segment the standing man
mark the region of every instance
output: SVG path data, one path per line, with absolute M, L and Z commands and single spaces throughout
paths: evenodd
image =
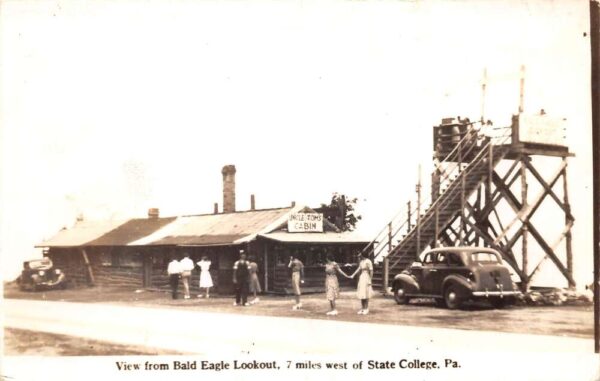
M 233 268 L 233 282 L 235 290 L 235 298 L 234 306 L 248 306 L 247 300 L 249 280 L 249 269 L 248 271 L 249 264 L 246 259 L 246 255 L 243 249 L 239 251 L 240 255 L 240 259 L 235 262 Z
M 171 289 L 172 295 L 172 299 L 177 299 L 177 292 L 179 281 L 181 274 L 181 269 L 180 262 L 174 257 L 168 265 L 167 272 L 169 276 L 169 281 Z
M 302 308 L 302 305 L 300 299 L 301 293 L 301 289 L 300 285 L 304 282 L 304 266 L 302 262 L 297 258 L 290 256 L 290 261 L 288 265 L 292 272 L 291 279 L 292 287 L 295 297 L 296 304 L 294 305 L 292 309 L 295 310 Z
M 185 294 L 184 299 L 190 299 L 190 292 L 189 287 L 190 279 L 192 274 L 192 270 L 195 268 L 193 261 L 189 258 L 189 254 L 185 252 L 184 257 L 180 262 L 181 270 L 182 271 L 181 275 L 183 283 Z

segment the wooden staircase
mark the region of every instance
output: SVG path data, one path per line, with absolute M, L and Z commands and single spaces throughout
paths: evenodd
M 393 219 L 364 250 L 371 250 L 376 262 L 378 258 L 387 257 L 390 281 L 393 277 L 411 264 L 422 252 L 433 244 L 437 234 L 444 231 L 464 208 L 464 203 L 488 177 L 495 166 L 502 160 L 506 153 L 504 146 L 494 145 L 490 139 L 471 139 L 458 143 L 458 151 L 450 154 L 441 164 L 454 166 L 452 170 L 446 173 L 443 177 L 439 194 L 435 199 L 422 202 L 415 208 L 413 220 L 403 218 L 406 213 L 398 214 L 402 217 Z M 384 278 L 383 264 L 379 263 L 374 266 L 373 287 L 377 289 L 382 289 Z M 471 159 L 467 164 L 456 159 L 463 155 L 469 155 Z

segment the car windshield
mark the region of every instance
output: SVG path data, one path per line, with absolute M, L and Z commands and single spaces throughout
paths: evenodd
M 52 267 L 52 262 L 48 259 L 41 259 L 39 260 L 33 260 L 28 262 L 28 267 L 31 269 L 48 269 Z
M 471 253 L 471 261 L 474 263 L 500 263 L 498 258 L 495 254 L 486 252 L 481 252 L 477 253 Z

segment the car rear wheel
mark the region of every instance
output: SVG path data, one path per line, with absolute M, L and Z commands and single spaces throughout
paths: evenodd
M 409 299 L 406 295 L 406 291 L 404 285 L 400 284 L 396 286 L 394 293 L 394 298 L 397 304 L 401 305 L 409 303 Z
M 444 296 L 444 300 L 445 304 L 448 309 L 455 309 L 459 308 L 461 303 L 461 299 L 458 287 L 454 285 L 450 285 L 445 289 Z

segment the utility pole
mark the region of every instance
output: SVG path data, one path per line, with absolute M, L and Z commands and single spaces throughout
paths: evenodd
M 487 68 L 484 68 L 483 74 L 482 85 L 481 104 L 481 108 L 480 113 L 481 117 L 480 121 L 482 126 L 484 125 L 485 121 L 485 99 L 486 95 L 487 75 Z
M 525 66 L 521 64 L 520 71 L 520 91 L 519 110 L 519 114 L 521 114 L 524 110 L 524 95 L 525 75 Z

